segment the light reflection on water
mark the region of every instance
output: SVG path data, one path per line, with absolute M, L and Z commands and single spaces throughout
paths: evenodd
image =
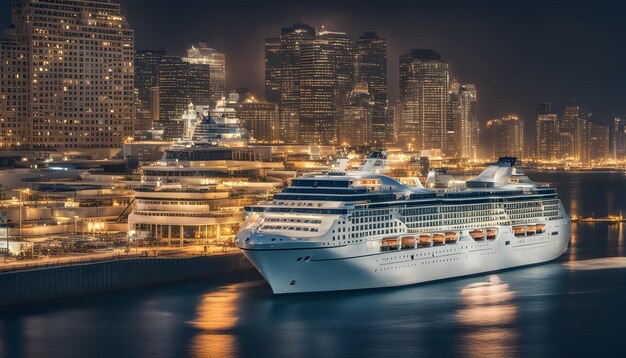
M 238 303 L 240 288 L 236 285 L 228 285 L 219 288 L 214 291 L 204 295 L 198 305 L 196 319 L 190 322 L 195 327 L 200 331 L 195 337 L 192 350 L 195 356 L 200 357 L 217 357 L 228 358 L 237 356 L 237 345 L 235 341 L 235 336 L 229 331 L 236 327 L 238 319 L 237 307 Z

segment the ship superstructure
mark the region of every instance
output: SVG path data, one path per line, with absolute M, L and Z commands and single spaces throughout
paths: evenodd
M 548 261 L 559 257 L 567 248 L 570 236 L 570 221 L 554 188 L 534 183 L 515 166 L 515 158 L 503 158 L 463 185 L 439 189 L 425 189 L 417 179 L 400 181 L 382 174 L 379 169 L 384 163 L 384 153 L 374 153 L 358 170 L 306 175 L 296 179 L 270 202 L 246 207 L 247 218 L 236 240 L 238 246 L 269 283 L 275 293 L 315 292 L 400 286 L 503 269 Z

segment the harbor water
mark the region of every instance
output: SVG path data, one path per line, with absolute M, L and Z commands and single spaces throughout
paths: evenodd
M 573 225 L 570 249 L 556 261 L 531 267 L 401 288 L 353 292 L 275 297 L 265 282 L 254 275 L 242 275 L 220 282 L 201 280 L 83 297 L 29 305 L 0 310 L 0 357 L 242 357 L 531 357 L 626 357 L 623 325 L 626 320 L 626 261 L 624 224 L 579 223 Z M 614 172 L 558 172 L 530 173 L 531 178 L 539 182 L 549 182 L 558 190 L 569 213 L 581 216 L 608 216 L 626 212 L 626 174 Z

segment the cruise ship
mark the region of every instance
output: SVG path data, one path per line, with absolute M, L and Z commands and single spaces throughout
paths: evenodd
M 558 258 L 566 251 L 569 243 L 571 219 L 567 214 L 555 189 L 532 181 L 516 166 L 516 158 L 505 157 L 490 165 L 478 176 L 463 182 L 453 182 L 446 188 L 433 185 L 434 189 L 424 187 L 417 178 L 394 179 L 381 173 L 380 169 L 386 158 L 384 152 L 375 152 L 357 170 L 305 175 L 296 179 L 270 202 L 245 207 L 246 219 L 236 238 L 236 244 L 267 281 L 275 294 L 304 293 L 394 287 L 464 276 L 541 263 Z

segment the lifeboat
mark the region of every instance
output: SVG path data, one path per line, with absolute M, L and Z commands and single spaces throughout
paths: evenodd
M 388 239 L 383 239 L 381 242 L 381 251 L 389 251 L 398 250 L 398 241 L 400 241 L 396 238 L 386 238 Z
M 530 236 L 535 235 L 536 231 L 536 225 L 528 225 L 527 228 L 527 236 Z
M 436 246 L 441 246 L 445 244 L 445 238 L 444 234 L 438 233 L 437 233 L 433 235 L 433 245 Z
M 477 230 L 473 230 L 469 233 L 472 238 L 476 241 L 483 241 L 484 239 L 484 231 L 481 229 L 475 229 Z
M 545 225 L 543 224 L 537 224 L 536 227 L 536 232 L 537 234 L 541 234 L 545 233 Z
M 497 235 L 498 231 L 497 228 L 488 228 L 487 231 L 487 240 L 491 241 L 496 240 Z
M 515 226 L 511 229 L 513 229 L 514 236 L 519 237 L 524 237 L 526 234 L 526 227 L 524 226 Z
M 401 240 L 401 249 L 403 250 L 410 249 L 414 249 L 415 247 L 415 241 L 416 241 L 414 237 L 403 237 Z
M 458 240 L 458 236 L 456 232 L 446 232 L 445 235 L 445 243 L 448 244 L 453 244 L 457 242 Z
M 420 234 L 419 237 L 418 247 L 420 248 L 429 247 L 431 246 L 431 235 L 427 234 Z

